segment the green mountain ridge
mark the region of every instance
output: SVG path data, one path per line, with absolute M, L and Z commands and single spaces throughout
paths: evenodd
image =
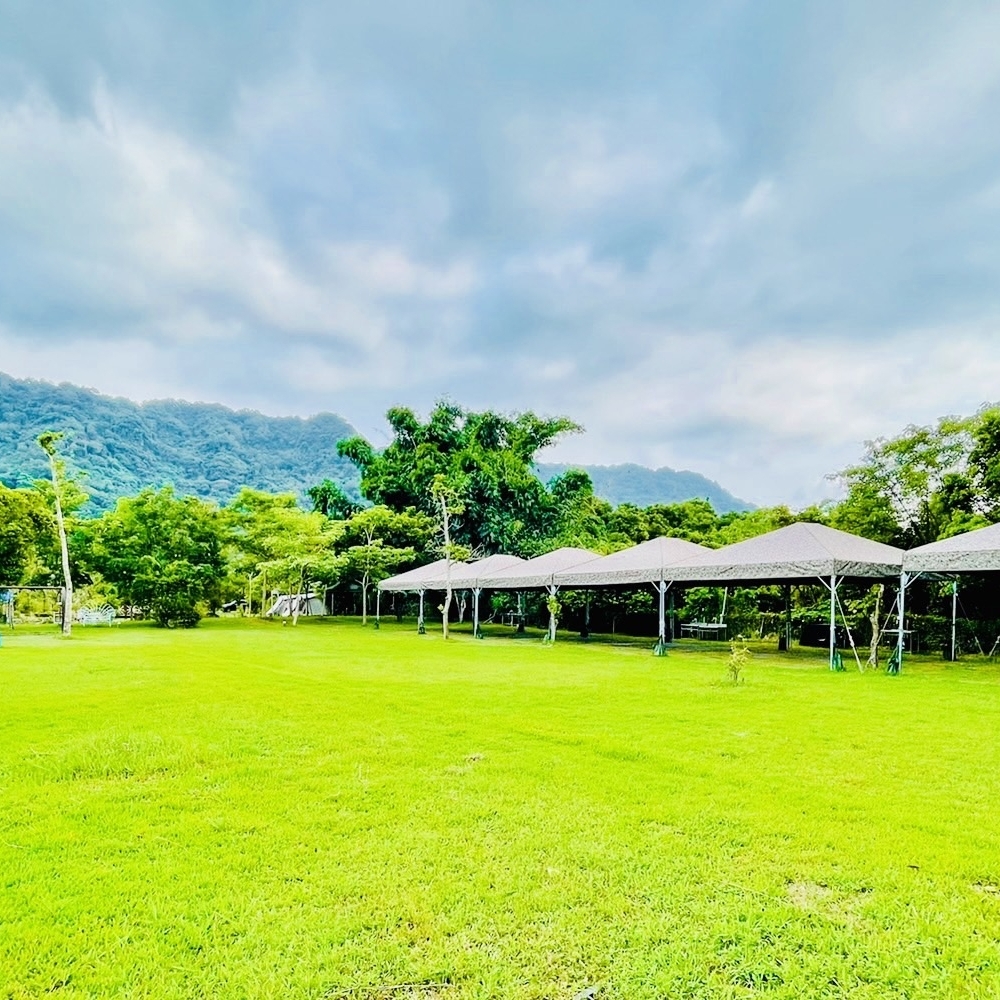
M 698 473 L 666 467 L 655 469 L 631 463 L 606 466 L 538 463 L 535 468 L 542 479 L 547 480 L 572 468 L 584 469 L 590 475 L 596 494 L 614 505 L 629 503 L 642 507 L 658 504 L 671 504 L 699 498 L 708 500 L 719 514 L 752 510 L 755 506 L 736 497 L 717 483 Z
M 135 494 L 144 487 L 171 484 L 179 492 L 227 503 L 242 487 L 303 495 L 306 488 L 329 477 L 357 499 L 359 475 L 352 464 L 336 455 L 336 442 L 356 432 L 342 417 L 327 413 L 307 418 L 266 416 L 251 410 L 233 410 L 222 405 L 166 400 L 138 403 L 121 397 L 110 397 L 69 383 L 55 384 L 33 380 L 19 380 L 0 373 L 0 481 L 9 486 L 24 486 L 48 474 L 45 457 L 35 440 L 46 429 L 66 432 L 63 452 L 72 468 L 86 472 L 85 487 L 91 495 L 90 512 L 111 508 L 119 496 Z
M 234 410 L 220 404 L 162 400 L 140 403 L 71 384 L 19 379 L 0 373 L 0 483 L 22 487 L 48 475 L 46 460 L 35 439 L 46 429 L 66 432 L 63 451 L 71 467 L 86 473 L 85 485 L 91 496 L 88 514 L 111 508 L 120 496 L 133 495 L 146 486 L 173 485 L 179 494 L 189 494 L 226 503 L 244 486 L 275 492 L 292 492 L 304 498 L 306 489 L 330 477 L 352 497 L 358 499 L 359 474 L 352 464 L 336 455 L 336 442 L 357 433 L 346 420 L 330 412 L 306 418 L 267 416 L 253 410 Z M 629 502 L 640 506 L 678 502 L 699 497 L 708 499 L 719 513 L 751 507 L 698 473 L 646 468 L 638 465 L 594 466 L 539 464 L 536 471 L 544 481 L 571 468 L 583 468 L 591 475 L 597 495 L 615 504 Z

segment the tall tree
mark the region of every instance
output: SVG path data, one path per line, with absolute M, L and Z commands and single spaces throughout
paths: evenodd
M 307 494 L 312 502 L 314 511 L 321 513 L 332 520 L 347 520 L 360 510 L 360 506 L 350 499 L 337 483 L 328 478 L 307 490 Z
M 117 590 L 124 600 L 148 611 L 158 625 L 191 627 L 199 620 L 198 603 L 217 599 L 219 586 L 225 573 L 224 547 L 225 534 L 223 521 L 216 506 L 193 497 L 177 498 L 170 486 L 157 491 L 148 488 L 135 497 L 120 499 L 114 510 L 105 514 L 90 526 L 90 562 Z
M 536 453 L 566 434 L 579 431 L 581 427 L 566 417 L 542 418 L 528 412 L 509 417 L 492 412 L 469 412 L 449 402 L 439 402 L 424 423 L 408 408 L 393 408 L 386 415 L 394 436 L 388 447 L 378 452 L 362 437 L 339 442 L 338 454 L 351 460 L 361 471 L 361 491 L 369 501 L 400 511 L 413 507 L 437 517 L 439 505 L 432 486 L 439 475 L 452 484 L 461 483 L 462 519 L 453 524 L 454 541 L 484 554 L 502 551 L 534 555 L 551 527 L 554 511 L 552 499 L 533 470 Z
M 332 547 L 342 533 L 342 526 L 316 511 L 308 512 L 302 509 L 293 494 L 275 494 L 244 488 L 223 512 L 230 531 L 231 563 L 237 571 L 259 580 L 263 591 L 265 581 L 282 588 L 290 594 L 300 595 L 307 585 L 314 582 L 332 585 L 339 576 L 340 568 Z M 293 621 L 297 622 L 297 614 L 293 613 Z
M 358 581 L 362 595 L 362 623 L 367 625 L 369 588 L 389 576 L 391 571 L 416 559 L 418 551 L 424 548 L 434 532 L 434 522 L 428 515 L 412 509 L 399 513 L 381 504 L 359 511 L 341 525 L 342 534 L 336 548 L 341 554 L 344 573 Z
M 62 633 L 70 636 L 72 628 L 73 586 L 64 513 L 65 464 L 59 455 L 57 446 L 64 436 L 60 433 L 48 431 L 38 437 L 38 444 L 47 456 L 50 470 L 55 515 L 60 547 L 63 580 L 62 601 Z

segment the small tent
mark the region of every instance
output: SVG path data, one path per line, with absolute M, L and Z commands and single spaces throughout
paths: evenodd
M 301 616 L 326 616 L 328 612 L 323 600 L 314 592 L 300 594 L 286 595 L 279 595 L 272 606 L 265 614 L 269 617 L 291 617 L 296 613 Z

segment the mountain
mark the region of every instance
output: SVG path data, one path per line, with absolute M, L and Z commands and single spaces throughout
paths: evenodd
M 718 513 L 752 510 L 754 506 L 731 494 L 717 483 L 697 473 L 686 471 L 676 471 L 667 467 L 653 469 L 633 464 L 597 466 L 554 464 L 537 464 L 537 474 L 546 481 L 573 468 L 583 469 L 590 475 L 596 494 L 614 505 L 629 503 L 642 507 L 658 504 L 671 504 L 697 498 L 707 499 Z
M 75 385 L 16 379 L 0 372 L 0 483 L 21 487 L 48 475 L 45 457 L 35 440 L 46 429 L 67 432 L 62 450 L 72 468 L 86 472 L 85 486 L 91 495 L 89 514 L 111 508 L 120 496 L 133 495 L 145 487 L 172 484 L 181 495 L 191 494 L 225 503 L 243 486 L 275 492 L 292 492 L 304 497 L 305 490 L 327 477 L 339 483 L 348 495 L 358 500 L 359 474 L 352 464 L 336 455 L 336 442 L 356 433 L 349 423 L 330 412 L 307 418 L 266 416 L 251 410 L 236 411 L 221 405 L 164 400 L 141 403 L 107 396 Z M 582 466 L 543 464 L 536 467 L 543 481 L 572 468 L 584 468 L 591 476 L 597 494 L 615 504 L 628 502 L 641 506 L 706 497 L 719 513 L 752 507 L 701 475 L 664 468 L 653 470 L 636 465 Z
M 85 484 L 91 496 L 90 513 L 112 507 L 119 496 L 134 494 L 144 487 L 172 484 L 178 492 L 226 502 L 244 485 L 263 490 L 298 494 L 327 477 L 339 483 L 349 495 L 358 498 L 358 473 L 352 464 L 336 455 L 336 442 L 356 432 L 342 417 L 327 413 L 307 418 L 271 417 L 249 410 L 235 411 L 221 405 L 162 400 L 139 404 L 128 399 L 108 397 L 74 385 L 15 379 L 0 373 L 0 483 L 20 487 L 49 474 L 45 457 L 35 440 L 45 430 L 66 431 L 63 451 L 71 467 L 87 472 Z

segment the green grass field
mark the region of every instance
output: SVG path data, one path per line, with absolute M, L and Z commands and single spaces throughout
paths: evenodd
M 67 642 L 48 632 L 5 634 L 0 654 L 0 997 L 299 998 L 567 998 L 590 986 L 600 998 L 1000 997 L 1000 668 L 983 662 L 908 661 L 903 676 L 827 672 L 822 655 L 754 656 L 742 686 L 727 684 L 724 654 L 681 649 L 660 660 L 643 648 L 590 644 L 417 636 L 409 625 L 362 630 L 357 624 L 311 622 L 292 628 L 269 623 L 209 622 L 188 633 L 136 627 L 80 630 Z

